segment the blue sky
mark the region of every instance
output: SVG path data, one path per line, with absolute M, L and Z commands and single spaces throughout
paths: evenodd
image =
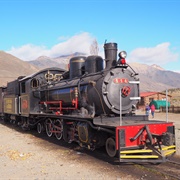
M 180 0 L 0 0 L 0 49 L 16 56 L 25 61 L 33 60 L 42 55 L 54 57 L 69 53 L 80 51 L 88 54 L 92 42 L 95 38 L 99 45 L 99 54 L 102 55 L 104 42 L 117 42 L 119 50 L 126 50 L 128 54 L 127 59 L 128 62 L 137 62 L 151 65 L 156 64 L 167 70 L 180 72 Z

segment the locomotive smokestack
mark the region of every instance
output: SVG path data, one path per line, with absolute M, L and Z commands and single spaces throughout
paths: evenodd
M 107 43 L 105 44 L 104 45 L 105 58 L 106 64 L 106 69 L 112 68 L 111 67 L 116 65 L 117 57 L 117 43 Z

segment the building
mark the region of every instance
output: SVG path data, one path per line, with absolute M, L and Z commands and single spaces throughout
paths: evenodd
M 144 109 L 144 108 L 146 104 L 150 104 L 151 101 L 156 100 L 166 100 L 166 94 L 161 92 L 141 92 L 140 95 L 141 99 L 139 103 L 138 104 L 138 108 L 140 109 Z M 171 97 L 171 95 L 167 95 L 168 99 L 168 102 L 172 101 L 171 100 L 172 95 Z

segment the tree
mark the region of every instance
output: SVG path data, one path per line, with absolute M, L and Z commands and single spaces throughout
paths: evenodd
M 98 55 L 99 47 L 98 49 L 98 44 L 96 39 L 94 39 L 90 47 L 90 54 L 93 55 Z

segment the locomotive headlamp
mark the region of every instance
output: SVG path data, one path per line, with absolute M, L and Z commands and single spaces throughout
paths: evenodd
M 122 51 L 119 53 L 119 57 L 122 59 L 125 59 L 127 55 L 126 51 Z

